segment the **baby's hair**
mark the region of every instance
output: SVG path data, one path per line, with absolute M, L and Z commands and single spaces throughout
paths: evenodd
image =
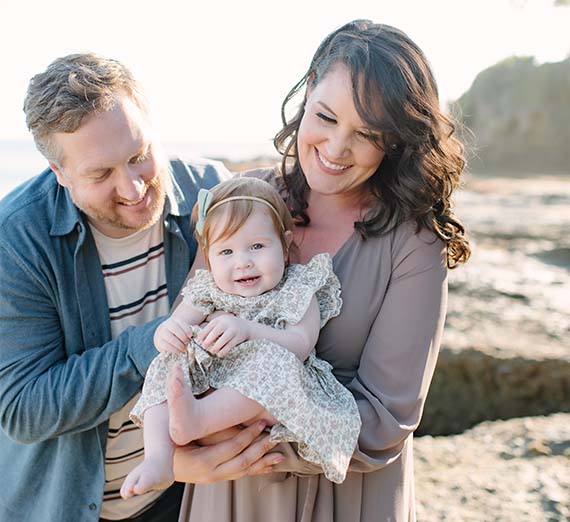
M 268 183 L 260 179 L 249 177 L 236 177 L 220 183 L 211 189 L 212 199 L 203 222 L 202 235 L 195 231 L 195 236 L 199 244 L 207 264 L 209 268 L 208 252 L 210 243 L 230 237 L 240 229 L 255 209 L 263 210 L 272 221 L 274 228 L 280 239 L 284 254 L 287 258 L 289 246 L 285 233 L 293 230 L 294 225 L 290 212 L 277 190 Z M 263 203 L 247 199 L 232 200 L 213 208 L 216 204 L 225 199 L 240 196 L 247 196 L 259 198 L 267 202 L 275 209 L 276 213 Z M 223 232 L 213 238 L 213 231 L 222 219 L 224 223 Z M 198 219 L 198 203 L 196 203 L 192 212 L 192 219 L 195 224 Z

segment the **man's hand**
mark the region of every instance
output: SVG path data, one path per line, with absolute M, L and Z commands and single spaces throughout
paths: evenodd
M 223 357 L 234 347 L 250 338 L 249 326 L 250 322 L 225 312 L 216 312 L 209 317 L 206 326 L 198 333 L 198 341 L 202 348 L 219 357 Z
M 261 435 L 266 423 L 259 421 L 246 428 L 235 427 L 223 431 L 217 439 L 210 437 L 207 442 L 213 445 L 201 446 L 194 444 L 176 448 L 174 459 L 174 466 L 175 480 L 190 483 L 211 483 L 223 480 L 235 480 L 247 475 L 257 475 L 270 473 L 274 471 L 273 467 L 285 459 L 280 453 L 266 453 L 277 444 L 269 441 L 269 435 Z

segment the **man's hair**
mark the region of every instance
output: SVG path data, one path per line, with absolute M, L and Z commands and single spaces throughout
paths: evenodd
M 38 150 L 49 160 L 61 164 L 63 159 L 52 140 L 52 135 L 59 132 L 74 133 L 90 115 L 101 113 L 112 109 L 120 97 L 126 96 L 132 99 L 141 110 L 148 111 L 148 107 L 140 89 L 131 72 L 121 62 L 91 53 L 69 55 L 57 59 L 50 64 L 45 71 L 34 76 L 30 81 L 24 103 L 24 109 L 27 125 L 32 134 Z

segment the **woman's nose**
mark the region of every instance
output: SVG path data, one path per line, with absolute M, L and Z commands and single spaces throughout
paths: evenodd
M 327 154 L 327 159 L 332 162 L 340 162 L 347 157 L 350 148 L 350 144 L 348 139 L 342 132 L 336 132 L 329 135 L 325 148 L 325 154 Z

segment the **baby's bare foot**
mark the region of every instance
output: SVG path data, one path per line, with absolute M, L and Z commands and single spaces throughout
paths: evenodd
M 122 498 L 126 499 L 136 495 L 141 495 L 152 490 L 159 490 L 168 488 L 174 481 L 174 473 L 171 465 L 161 459 L 144 458 L 146 459 L 131 471 L 127 476 L 121 488 L 120 493 Z
M 180 366 L 176 366 L 171 372 L 168 379 L 167 394 L 167 398 L 169 414 L 169 430 L 170 436 L 173 442 L 178 445 L 186 445 L 197 437 L 197 432 L 193 429 L 197 424 L 197 419 L 194 418 L 197 408 L 197 399 L 195 399 L 190 388 L 187 384 L 184 378 L 183 372 Z

